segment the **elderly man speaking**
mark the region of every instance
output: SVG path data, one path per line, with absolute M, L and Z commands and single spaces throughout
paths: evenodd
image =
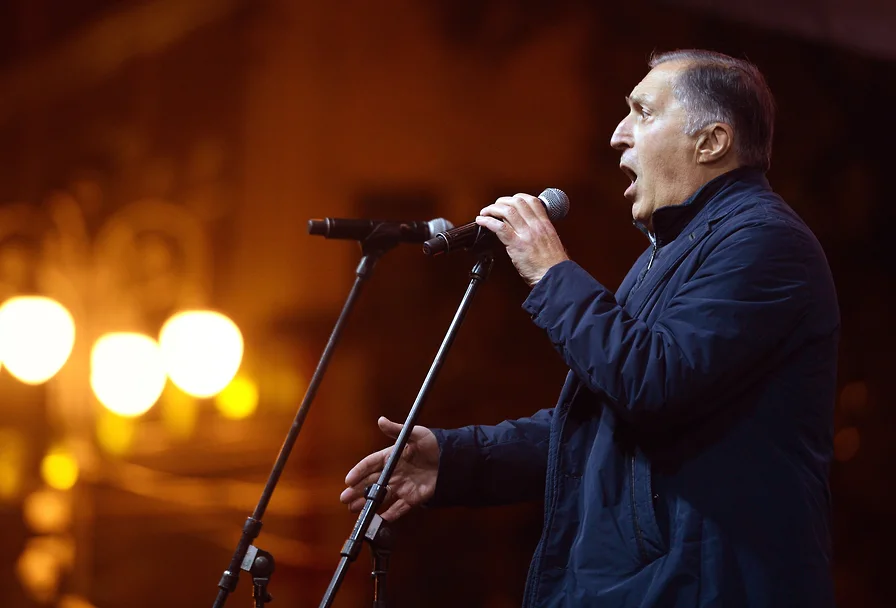
M 481 211 L 476 222 L 496 233 L 520 274 L 533 289 L 523 305 L 571 369 L 556 406 L 522 419 L 452 430 L 416 428 L 391 481 L 384 518 L 393 520 L 415 505 L 490 505 L 544 498 L 544 530 L 531 563 L 524 603 L 528 607 L 688 608 L 833 607 L 830 563 L 828 470 L 831 457 L 839 315 L 835 290 L 825 256 L 814 235 L 767 183 L 775 104 L 762 76 L 751 63 L 711 52 L 688 49 L 654 56 L 649 73 L 626 98 L 629 111 L 610 139 L 631 182 L 624 195 L 631 203 L 634 222 L 651 241 L 615 294 L 568 258 L 540 200 L 525 194 L 501 198 Z M 363 506 L 363 488 L 376 480 L 391 447 L 365 458 L 349 472 L 341 499 L 355 510 Z M 400 426 L 381 417 L 379 427 L 395 438 Z

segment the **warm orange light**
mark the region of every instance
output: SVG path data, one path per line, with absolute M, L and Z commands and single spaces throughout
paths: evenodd
M 16 498 L 21 490 L 26 447 L 24 435 L 20 431 L 13 429 L 0 429 L 0 501 L 10 501 Z
M 60 536 L 37 536 L 27 540 L 24 550 L 20 555 L 16 565 L 16 572 L 22 585 L 31 597 L 41 603 L 48 603 L 54 600 L 58 594 L 58 587 L 63 570 L 70 568 L 73 564 L 75 547 L 71 538 Z
M 39 534 L 61 533 L 67 529 L 71 523 L 72 516 L 71 507 L 71 494 L 48 489 L 35 491 L 24 499 L 23 506 L 23 513 L 25 521 L 32 531 Z
M 66 595 L 60 598 L 57 608 L 96 608 L 93 604 L 83 597 L 74 595 Z
M 159 342 L 166 370 L 173 383 L 188 394 L 201 398 L 214 396 L 228 385 L 238 370 L 242 359 L 244 345 L 242 335 L 233 321 L 220 313 L 209 311 L 189 311 L 176 314 L 167 321 L 160 332 Z
M 31 597 L 41 602 L 49 602 L 57 592 L 57 588 L 61 574 L 59 561 L 53 553 L 41 547 L 28 547 L 21 554 L 16 565 L 16 571 L 20 581 Z
M 129 417 L 138 416 L 149 410 L 159 398 L 164 388 L 166 379 L 158 344 L 151 337 L 136 333 L 110 333 L 99 338 L 93 348 L 91 355 L 90 385 L 100 403 L 114 413 Z
M 63 305 L 49 298 L 34 296 L 21 296 L 8 299 L 0 308 L 0 359 L 12 375 L 26 384 L 40 384 L 52 378 L 64 364 L 71 353 L 75 338 L 75 327 L 73 317 Z
M 215 404 L 219 412 L 226 418 L 234 420 L 243 419 L 252 415 L 258 407 L 258 390 L 254 382 L 245 377 L 237 376 L 215 398 Z
M 72 488 L 78 480 L 79 474 L 79 468 L 77 460 L 71 452 L 65 448 L 61 447 L 57 447 L 50 450 L 44 457 L 41 464 L 41 473 L 44 481 L 51 487 L 58 490 L 68 490 Z
M 116 455 L 123 455 L 128 451 L 133 442 L 136 430 L 136 423 L 135 418 L 121 416 L 106 409 L 100 412 L 97 418 L 96 437 L 99 444 L 106 452 Z
M 199 415 L 199 402 L 193 397 L 183 392 L 172 383 L 167 383 L 160 401 L 162 423 L 171 436 L 181 439 L 189 438 L 197 426 Z

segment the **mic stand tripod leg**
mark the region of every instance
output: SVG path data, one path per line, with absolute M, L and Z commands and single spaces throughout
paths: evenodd
M 253 597 L 255 601 L 255 608 L 264 608 L 265 604 L 274 600 L 267 588 L 275 568 L 275 562 L 273 556 L 269 553 L 258 548 L 251 544 L 242 563 L 240 569 L 250 573 L 253 579 Z
M 387 608 L 386 582 L 388 574 L 389 562 L 394 542 L 394 535 L 391 529 L 379 515 L 375 515 L 370 526 L 365 534 L 365 538 L 369 543 L 372 555 L 373 568 L 371 575 L 373 582 L 373 608 Z
M 487 277 L 493 265 L 493 256 L 490 249 L 479 253 L 479 257 L 470 274 L 470 282 L 421 388 L 377 482 L 372 485 L 366 493 L 367 500 L 360 513 L 349 539 L 345 543 L 340 553 L 342 557 L 318 608 L 329 608 L 332 604 L 350 565 L 357 557 L 360 552 L 364 537 L 386 496 L 387 485 L 407 444 L 425 400 L 456 336 L 478 288 Z
M 242 533 L 228 567 L 224 572 L 218 584 L 218 593 L 212 608 L 222 608 L 230 594 L 236 589 L 241 569 L 245 570 L 244 565 L 250 550 L 254 548 L 251 543 L 259 536 L 262 526 L 262 519 L 281 475 L 297 439 L 344 327 L 365 283 L 371 276 L 376 263 L 382 255 L 397 243 L 382 241 L 365 241 L 362 245 L 362 257 L 356 270 L 356 279 L 345 302 L 309 384 L 304 397 L 285 439 L 253 513 L 249 516 L 244 524 Z M 262 597 L 262 603 L 270 600 Z

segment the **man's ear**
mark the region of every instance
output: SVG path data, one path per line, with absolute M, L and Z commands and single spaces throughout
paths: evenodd
M 729 153 L 733 153 L 733 139 L 734 135 L 732 127 L 725 123 L 712 123 L 703 129 L 698 136 L 696 144 L 696 158 L 698 163 L 714 163 L 719 161 L 726 157 Z

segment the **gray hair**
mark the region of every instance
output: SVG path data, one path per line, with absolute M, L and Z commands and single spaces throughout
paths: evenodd
M 649 64 L 651 68 L 672 61 L 684 61 L 688 64 L 678 77 L 673 88 L 676 97 L 685 109 L 688 118 L 686 130 L 687 134 L 693 135 L 710 124 L 717 122 L 729 124 L 734 130 L 734 148 L 742 165 L 767 170 L 770 165 L 774 127 L 775 107 L 773 96 L 763 76 L 756 66 L 748 61 L 710 51 L 689 49 L 654 54 L 650 57 Z

